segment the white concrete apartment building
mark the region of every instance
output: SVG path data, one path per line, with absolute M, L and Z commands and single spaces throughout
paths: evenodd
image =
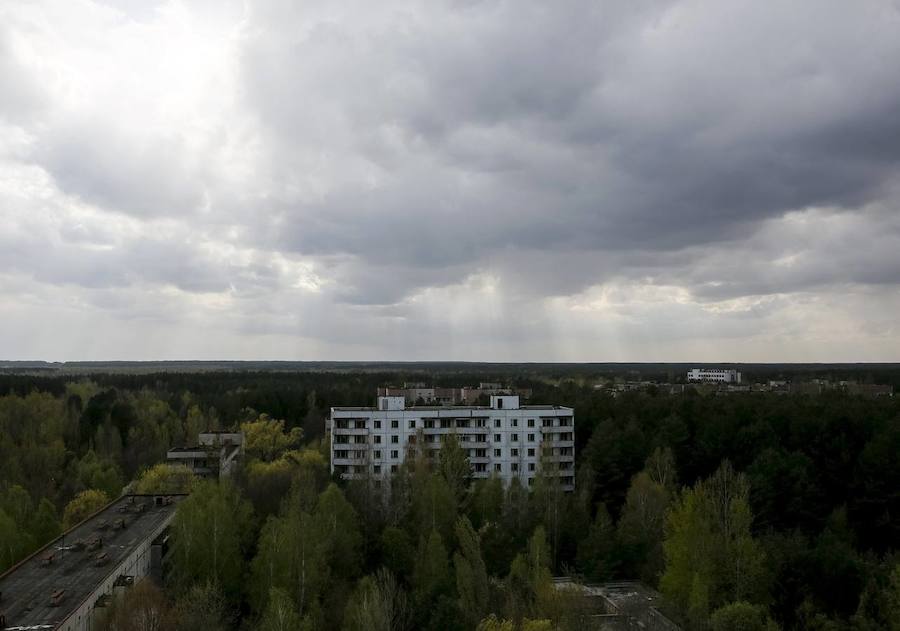
M 739 371 L 732 369 L 725 369 L 695 368 L 687 371 L 687 380 L 694 382 L 736 383 L 741 383 L 742 376 Z
M 331 471 L 349 479 L 369 476 L 378 479 L 396 472 L 409 453 L 421 447 L 428 458 L 436 458 L 445 436 L 454 432 L 468 456 L 475 478 L 499 477 L 506 483 L 516 477 L 525 485 L 530 485 L 541 470 L 559 478 L 563 489 L 574 490 L 574 410 L 568 407 L 545 405 L 519 406 L 519 396 L 491 396 L 489 407 L 467 406 L 432 406 L 406 407 L 404 397 L 378 396 L 376 407 L 333 407 L 327 423 L 331 438 Z

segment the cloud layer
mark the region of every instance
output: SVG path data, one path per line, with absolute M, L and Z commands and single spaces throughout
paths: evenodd
M 177 358 L 812 361 L 897 360 L 900 348 L 900 127 L 900 4 L 797 1 L 775 8 L 752 2 L 540 0 L 181 2 L 13 2 L 0 8 L 0 355 L 12 358 L 78 359 Z

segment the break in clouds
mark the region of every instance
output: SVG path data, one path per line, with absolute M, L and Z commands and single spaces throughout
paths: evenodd
M 0 357 L 55 359 L 253 358 L 332 359 L 894 361 L 900 350 L 900 4 L 892 1 L 719 2 L 491 1 L 124 2 L 13 2 L 0 10 Z

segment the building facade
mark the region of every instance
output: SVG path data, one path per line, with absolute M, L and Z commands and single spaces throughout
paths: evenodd
M 687 371 L 687 380 L 693 382 L 730 383 L 741 383 L 742 377 L 741 373 L 735 369 L 695 368 Z
M 531 485 L 539 473 L 556 476 L 565 490 L 574 490 L 574 410 L 568 407 L 544 405 L 520 405 L 518 396 L 491 396 L 490 406 L 407 406 L 405 397 L 378 396 L 376 407 L 333 407 L 326 423 L 331 439 L 331 471 L 349 479 L 370 477 L 377 480 L 396 472 L 406 459 L 421 451 L 427 458 L 435 459 L 447 435 L 456 434 L 461 447 L 467 454 L 475 478 L 499 477 L 506 483 L 517 477 L 523 485 Z

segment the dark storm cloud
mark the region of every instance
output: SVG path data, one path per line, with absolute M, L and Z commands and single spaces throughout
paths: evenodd
M 405 264 L 418 271 L 399 281 L 410 289 L 444 281 L 448 265 L 475 271 L 503 248 L 594 252 L 600 260 L 611 251 L 667 252 L 749 237 L 763 221 L 812 205 L 852 209 L 878 198 L 886 181 L 896 175 L 900 149 L 900 104 L 900 70 L 885 61 L 900 56 L 898 11 L 888 6 L 816 5 L 817 21 L 807 21 L 812 6 L 779 8 L 774 17 L 750 4 L 646 3 L 614 12 L 602 3 L 565 2 L 560 4 L 485 2 L 463 9 L 446 4 L 423 16 L 412 10 L 333 21 L 304 9 L 288 9 L 288 18 L 306 22 L 305 30 L 271 37 L 271 27 L 286 14 L 263 16 L 265 37 L 249 43 L 243 60 L 249 98 L 267 125 L 286 143 L 281 149 L 288 166 L 297 143 L 332 135 L 335 163 L 346 150 L 371 162 L 345 174 L 341 186 L 312 205 L 299 200 L 286 214 L 280 246 L 302 252 L 354 254 L 369 275 Z M 604 281 L 605 275 L 580 270 L 580 286 Z M 382 183 L 374 187 L 365 180 L 370 172 Z M 421 268 L 434 268 L 434 277 L 418 273 Z

